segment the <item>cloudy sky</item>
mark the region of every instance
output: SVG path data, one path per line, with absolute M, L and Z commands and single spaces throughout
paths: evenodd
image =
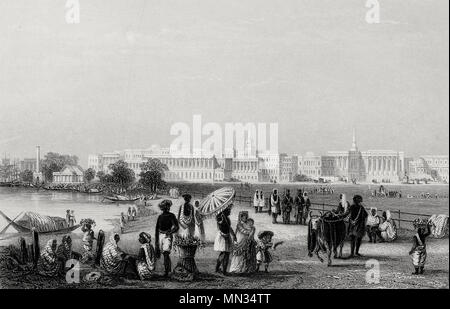
M 352 127 L 356 128 L 359 148 L 364 149 L 390 149 L 403 151 L 412 156 L 423 154 L 449 154 L 448 0 L 379 0 L 381 17 L 380 24 L 368 24 L 365 19 L 366 11 L 365 0 L 263 0 L 80 0 L 80 24 L 67 24 L 65 0 L 1 0 L 0 8 L 0 153 L 18 157 L 33 156 L 35 145 L 41 145 L 41 150 L 77 154 L 86 165 L 87 154 L 125 148 L 146 148 L 153 144 L 169 145 L 174 137 L 169 135 L 171 124 L 182 121 L 191 123 L 193 114 L 201 114 L 204 122 L 279 122 L 279 150 L 291 153 L 324 153 L 328 150 L 347 150 L 351 145 Z

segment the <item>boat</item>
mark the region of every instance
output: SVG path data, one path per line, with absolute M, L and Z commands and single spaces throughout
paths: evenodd
M 0 210 L 0 215 L 14 228 L 19 232 L 27 233 L 31 232 L 33 227 L 39 234 L 51 234 L 68 233 L 80 227 L 81 225 L 68 226 L 64 218 L 58 217 L 49 216 L 41 215 L 37 213 L 33 212 L 25 212 L 23 215 L 16 219 L 12 220 L 1 211 Z
M 129 198 L 124 196 L 118 195 L 114 196 L 104 196 L 103 198 L 109 201 L 114 202 L 126 202 L 124 203 L 130 202 L 134 202 L 140 199 L 138 198 L 140 197 L 133 198 Z

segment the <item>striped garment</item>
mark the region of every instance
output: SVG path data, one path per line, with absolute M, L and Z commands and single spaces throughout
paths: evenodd
M 50 239 L 42 252 L 38 261 L 38 270 L 40 274 L 45 276 L 54 277 L 58 275 L 60 267 L 57 257 L 56 252 L 56 239 Z
M 113 234 L 110 238 L 109 243 L 103 248 L 102 255 L 100 261 L 100 266 L 107 272 L 114 275 L 118 274 L 123 272 L 125 266 L 125 262 L 122 258 L 123 253 L 118 246 L 114 237 L 114 236 L 118 234 Z
M 146 243 L 141 246 L 139 257 L 136 263 L 136 266 L 141 280 L 143 280 L 147 279 L 151 277 L 155 269 L 155 265 L 156 261 L 155 256 L 155 251 L 153 247 L 150 243 Z

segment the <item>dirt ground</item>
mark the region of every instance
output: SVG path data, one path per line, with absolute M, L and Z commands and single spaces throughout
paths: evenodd
M 449 240 L 428 238 L 427 243 L 428 257 L 424 275 L 416 276 L 410 274 L 413 270 L 408 252 L 411 247 L 411 235 L 402 234 L 399 240 L 393 243 L 369 244 L 365 238 L 360 251 L 363 257 L 356 259 L 333 260 L 333 264 L 330 268 L 315 257 L 308 257 L 306 244 L 307 230 L 306 226 L 277 224 L 273 225 L 268 214 L 254 214 L 252 209 L 237 205 L 232 212 L 232 224 L 236 225 L 236 218 L 240 210 L 248 210 L 255 223 L 257 231 L 269 229 L 275 233 L 274 242 L 285 241 L 273 253 L 274 259 L 268 273 L 261 272 L 245 276 L 225 276 L 214 273 L 217 252 L 213 251 L 213 242 L 216 232 L 215 220 L 210 219 L 205 222 L 207 237 L 207 246 L 198 250 L 196 257 L 197 265 L 201 274 L 198 279 L 192 282 L 180 282 L 160 277 L 163 270 L 162 259 L 158 261 L 155 278 L 150 281 L 144 281 L 127 279 L 115 280 L 101 280 L 95 283 L 90 283 L 83 280 L 84 275 L 96 269 L 81 265 L 81 282 L 77 284 L 67 284 L 64 278 L 54 279 L 44 278 L 32 272 L 0 270 L 0 288 L 149 288 L 153 289 L 166 288 L 223 288 L 230 289 L 237 288 L 276 289 L 375 288 L 449 288 Z M 139 244 L 137 240 L 139 232 L 146 231 L 153 235 L 157 214 L 147 217 L 141 217 L 128 224 L 119 244 L 124 251 L 134 254 L 138 252 Z M 369 283 L 366 278 L 378 265 L 380 273 L 379 282 Z M 80 237 L 74 233 L 74 251 L 80 251 Z M 174 200 L 173 212 L 177 213 L 182 200 Z M 178 253 L 174 250 L 171 256 L 175 266 Z M 344 247 L 344 257 L 348 256 L 349 246 L 347 243 Z M 153 201 L 151 208 L 157 211 L 158 201 Z M 41 237 L 41 244 L 44 244 L 48 237 Z M 17 242 L 17 237 L 11 237 L 11 243 Z M 60 234 L 57 239 L 62 239 Z

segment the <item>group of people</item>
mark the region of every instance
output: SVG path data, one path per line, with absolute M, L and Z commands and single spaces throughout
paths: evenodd
M 131 221 L 135 221 L 137 216 L 138 216 L 138 210 L 136 205 L 134 205 L 129 207 L 128 208 L 127 213 L 121 212 L 120 218 L 119 219 L 119 223 L 121 234 L 123 234 L 126 226 L 127 222 Z
M 218 229 L 214 244 L 214 250 L 219 252 L 215 270 L 218 274 L 220 272 L 225 275 L 229 273 L 236 274 L 247 274 L 260 271 L 261 265 L 264 265 L 264 271 L 268 272 L 269 265 L 272 261 L 272 256 L 269 250 L 273 247 L 272 243 L 273 231 L 262 231 L 258 233 L 256 241 L 255 234 L 254 220 L 250 218 L 247 211 L 241 211 L 238 216 L 238 222 L 234 231 L 231 225 L 231 221 L 229 217 L 231 213 L 232 204 L 222 212 L 216 216 L 216 220 Z
M 295 224 L 306 224 L 306 219 L 308 215 L 311 204 L 309 197 L 307 192 L 304 192 L 300 189 L 298 189 L 297 194 L 294 199 L 291 195 L 289 189 L 286 189 L 283 197 L 280 197 L 277 189 L 273 189 L 270 199 L 270 212 L 272 216 L 272 224 L 278 224 L 277 218 L 281 215 L 283 224 L 291 224 L 291 213 L 294 212 Z
M 74 210 L 68 210 L 70 209 L 66 210 L 66 218 L 65 218 L 67 226 L 70 227 L 74 226 L 76 223 L 77 222 L 75 217 Z

